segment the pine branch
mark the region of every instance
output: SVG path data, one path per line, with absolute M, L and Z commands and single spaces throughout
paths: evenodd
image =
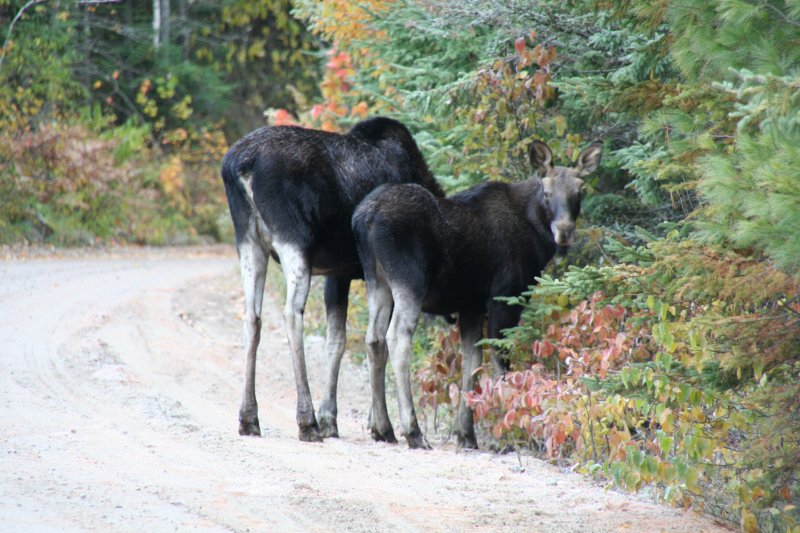
M 762 5 L 770 10 L 781 18 L 785 22 L 791 25 L 795 26 L 800 27 L 800 22 L 790 19 L 786 14 L 781 11 L 776 7 L 772 5 L 767 2 L 763 2 Z

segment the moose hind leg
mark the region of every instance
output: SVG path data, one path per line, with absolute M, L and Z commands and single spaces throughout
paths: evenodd
M 420 429 L 413 405 L 410 377 L 410 359 L 412 344 L 412 338 L 421 310 L 421 299 L 413 295 L 411 291 L 405 290 L 392 290 L 395 305 L 387 336 L 388 346 L 392 364 L 394 371 L 400 409 L 402 433 L 406 438 L 410 448 L 431 449 Z
M 337 387 L 340 366 L 346 343 L 346 320 L 350 279 L 345 277 L 327 277 L 325 283 L 325 300 L 327 320 L 327 339 L 326 346 L 328 358 L 327 373 L 327 380 L 324 398 L 318 412 L 318 420 L 321 437 L 338 437 L 337 416 L 338 412 L 337 401 Z
M 297 248 L 276 243 L 276 249 L 280 258 L 286 281 L 286 301 L 283 314 L 286 332 L 291 351 L 297 392 L 297 411 L 296 418 L 299 429 L 299 437 L 300 441 L 317 442 L 322 440 L 316 420 L 308 380 L 305 360 L 303 336 L 304 326 L 303 322 L 305 305 L 308 297 L 311 275 L 310 261 L 307 255 Z
M 392 443 L 397 442 L 388 414 L 386 402 L 385 370 L 388 357 L 386 339 L 386 333 L 392 313 L 392 298 L 389 287 L 379 282 L 372 283 L 368 281 L 367 292 L 369 311 L 369 322 L 365 340 L 368 354 L 372 403 L 369 421 L 370 430 L 374 440 Z
M 260 341 L 261 323 L 261 316 L 265 279 L 268 262 L 268 256 L 260 245 L 250 240 L 244 240 L 239 247 L 240 264 L 245 300 L 244 335 L 245 357 L 245 373 L 243 398 L 239 413 L 239 435 L 261 435 L 255 391 L 255 379 L 257 350 Z

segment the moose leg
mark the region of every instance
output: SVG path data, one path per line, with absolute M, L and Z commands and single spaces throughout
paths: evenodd
M 266 272 L 268 263 L 268 256 L 260 245 L 246 238 L 239 246 L 240 266 L 245 297 L 244 340 L 246 358 L 245 363 L 245 378 L 243 398 L 239 413 L 239 434 L 261 436 L 257 403 L 255 395 L 255 378 L 257 349 L 260 341 L 261 321 L 261 313 Z
M 369 423 L 373 440 L 393 443 L 397 442 L 389 417 L 386 403 L 385 372 L 387 357 L 386 333 L 392 313 L 392 297 L 388 286 L 378 282 L 374 283 L 368 282 L 367 287 L 369 314 L 369 322 L 365 340 L 368 354 L 372 402 Z
M 488 319 L 488 330 L 489 338 L 497 339 L 502 336 L 502 330 L 512 327 L 518 324 L 520 318 L 521 310 L 515 307 L 509 306 L 501 302 L 491 302 L 488 307 L 489 308 Z M 495 378 L 500 378 L 510 371 L 510 362 L 506 354 L 498 351 L 494 347 L 491 352 Z
M 467 405 L 463 394 L 472 391 L 475 385 L 475 371 L 481 363 L 482 349 L 475 344 L 480 340 L 483 327 L 483 318 L 482 314 L 459 313 L 459 327 L 461 335 L 463 351 L 462 362 L 462 379 L 461 388 L 462 396 L 459 402 L 457 416 L 457 442 L 460 447 L 478 449 L 473 423 L 473 412 Z
M 299 437 L 300 441 L 318 442 L 322 440 L 316 420 L 307 375 L 304 352 L 303 332 L 304 328 L 303 319 L 305 306 L 309 291 L 311 275 L 310 262 L 306 254 L 300 249 L 282 244 L 275 243 L 275 247 L 281 260 L 287 287 L 286 300 L 283 316 L 288 339 L 293 359 L 293 364 L 297 393 L 297 411 L 296 418 L 299 429 Z
M 406 437 L 410 448 L 431 449 L 420 429 L 414 409 L 410 378 L 410 359 L 413 336 L 421 310 L 421 298 L 414 295 L 411 291 L 404 289 L 391 291 L 395 304 L 388 330 L 387 338 L 389 351 L 397 385 L 401 419 L 402 435 Z
M 346 320 L 350 279 L 345 277 L 330 277 L 326 277 L 324 294 L 327 318 L 327 340 L 326 345 L 328 357 L 327 376 L 327 383 L 325 389 L 325 396 L 318 412 L 318 419 L 321 437 L 338 437 L 337 414 L 337 388 L 340 365 L 345 348 L 346 340 Z

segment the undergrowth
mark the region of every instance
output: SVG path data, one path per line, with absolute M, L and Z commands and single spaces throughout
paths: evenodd
M 636 249 L 609 244 L 608 249 L 637 262 L 603 267 L 572 267 L 558 278 L 547 276 L 520 297 L 507 299 L 509 304 L 523 307 L 521 324 L 505 332 L 505 338 L 486 343 L 511 355 L 513 371 L 494 379 L 487 360 L 475 391 L 460 391 L 459 339 L 455 331 L 441 333 L 418 373 L 420 403 L 441 417 L 443 405 L 451 416 L 463 394 L 493 448 L 525 450 L 632 492 L 644 489 L 670 502 L 700 508 L 751 531 L 798 531 L 798 454 L 800 439 L 800 401 L 795 384 L 800 367 L 800 304 L 797 277 L 777 271 L 771 264 L 701 245 L 667 240 Z M 736 286 L 724 281 L 732 275 L 738 280 Z
M 0 135 L 0 243 L 29 242 L 62 245 L 83 245 L 99 243 L 178 244 L 231 240 L 232 233 L 218 174 L 218 160 L 227 148 L 223 136 L 205 131 L 195 137 L 165 148 L 152 146 L 148 127 L 131 123 L 112 128 L 96 119 L 62 123 L 44 124 L 31 131 L 6 132 Z

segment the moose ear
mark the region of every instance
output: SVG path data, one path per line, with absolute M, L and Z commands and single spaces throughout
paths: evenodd
M 546 144 L 535 139 L 531 144 L 529 150 L 529 156 L 532 168 L 537 171 L 545 173 L 552 168 L 552 152 Z
M 602 143 L 594 143 L 583 150 L 580 154 L 577 161 L 576 167 L 579 177 L 584 177 L 594 172 L 597 168 L 600 162 L 602 153 Z

